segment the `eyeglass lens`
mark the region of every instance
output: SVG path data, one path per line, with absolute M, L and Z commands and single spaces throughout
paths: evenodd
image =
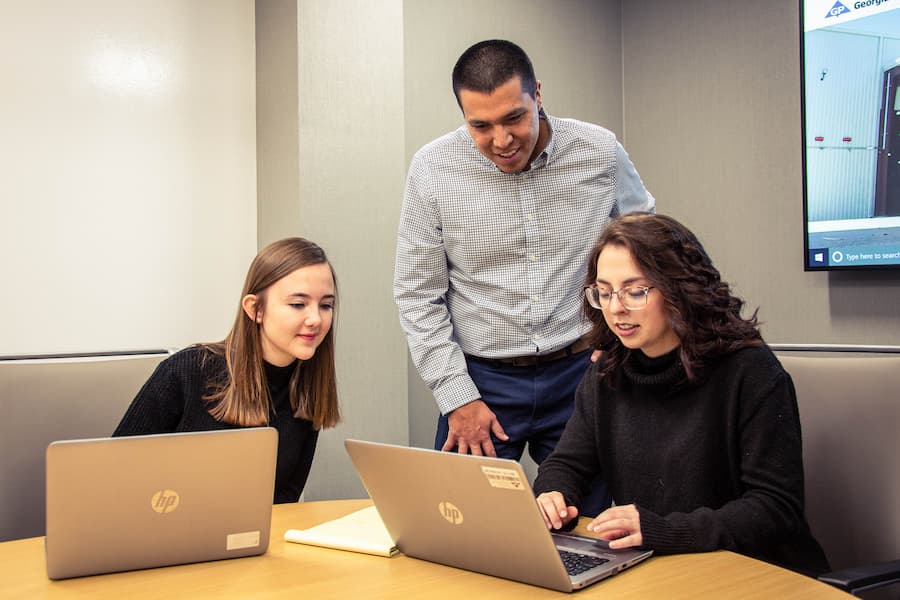
M 599 288 L 591 286 L 584 289 L 589 302 L 593 307 L 603 309 L 608 308 L 611 302 L 613 295 L 616 295 L 623 307 L 630 310 L 634 310 L 644 308 L 647 303 L 649 288 L 642 286 L 629 286 L 616 291 L 606 288 Z

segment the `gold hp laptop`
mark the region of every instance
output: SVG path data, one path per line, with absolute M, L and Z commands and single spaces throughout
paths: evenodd
M 352 440 L 345 440 L 345 446 L 360 477 L 398 548 L 408 556 L 566 592 L 582 588 L 619 572 L 649 557 L 652 551 L 636 550 L 610 550 L 606 542 L 580 536 L 550 533 L 544 523 L 530 486 L 520 465 L 514 461 Z
M 46 561 L 48 578 L 53 579 L 256 555 L 266 552 L 270 532 L 278 435 L 272 427 L 201 432 L 51 442 L 46 451 Z

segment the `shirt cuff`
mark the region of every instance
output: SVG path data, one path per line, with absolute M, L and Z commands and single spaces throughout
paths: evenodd
M 459 375 L 441 383 L 433 389 L 433 393 L 440 411 L 442 415 L 446 415 L 458 408 L 473 401 L 481 398 L 480 393 L 474 383 L 468 375 Z

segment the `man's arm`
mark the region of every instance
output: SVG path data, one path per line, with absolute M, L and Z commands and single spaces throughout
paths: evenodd
M 614 210 L 613 217 L 631 212 L 638 211 L 655 212 L 655 199 L 646 188 L 623 146 L 616 141 L 617 178 L 616 183 L 616 196 L 617 200 Z
M 462 350 L 455 340 L 454 328 L 446 302 L 446 296 L 449 285 L 449 274 L 440 216 L 429 191 L 430 175 L 427 162 L 417 156 L 413 160 L 408 174 L 398 233 L 393 292 L 398 307 L 400 323 L 406 335 L 414 364 L 425 382 L 433 393 L 442 414 L 446 414 L 459 407 L 478 398 L 480 394 L 468 374 Z
M 468 373 L 463 352 L 455 340 L 454 329 L 446 301 L 449 278 L 447 259 L 439 215 L 428 189 L 429 175 L 427 163 L 418 156 L 413 159 L 408 176 L 399 226 L 394 281 L 394 298 L 398 306 L 400 321 L 406 335 L 413 360 L 419 373 L 434 395 L 441 413 L 448 416 L 451 431 L 443 449 L 458 447 L 460 452 L 495 455 L 489 432 L 505 439 L 502 428 L 494 415 L 480 399 L 480 394 Z

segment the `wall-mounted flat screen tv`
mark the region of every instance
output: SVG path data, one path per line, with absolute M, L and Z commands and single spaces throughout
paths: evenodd
M 809 271 L 900 268 L 900 72 L 900 0 L 801 0 L 801 41 L 803 132 L 805 269 Z

